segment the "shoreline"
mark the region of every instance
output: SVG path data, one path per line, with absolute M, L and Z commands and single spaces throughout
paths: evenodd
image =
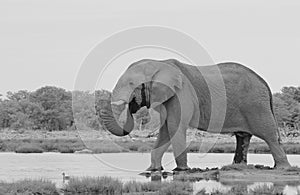
M 283 194 L 284 187 L 288 185 L 292 186 L 299 187 L 299 174 L 300 168 L 294 167 L 289 170 L 280 170 L 272 169 L 269 167 L 258 165 L 226 165 L 221 168 L 203 169 L 196 168 L 186 172 L 174 173 L 172 181 L 155 181 L 139 182 L 132 180 L 124 182 L 117 178 L 105 176 L 95 177 L 69 177 L 63 186 L 59 187 L 52 181 L 43 179 L 24 179 L 11 182 L 0 182 L 0 192 L 7 193 L 24 193 L 53 194 L 78 194 L 82 193 L 95 194 L 137 194 L 135 195 L 152 194 L 195 194 L 204 195 L 213 194 L 217 195 L 230 194 Z M 201 180 L 214 180 L 219 182 L 223 185 L 231 188 L 225 189 L 214 188 L 207 191 L 206 187 L 199 189 L 193 188 L 193 183 Z M 247 186 L 256 182 L 258 178 L 261 184 L 256 187 L 249 190 Z M 156 176 L 162 177 L 165 172 L 152 173 Z M 270 182 L 274 185 L 265 184 Z M 295 193 L 300 194 L 299 190 Z M 284 177 L 284 181 L 280 180 Z M 242 182 L 238 182 L 241 178 Z M 110 193 L 107 193 L 108 188 Z
M 105 131 L 86 130 L 70 131 L 54 131 L 50 132 L 46 131 L 35 131 L 31 130 L 17 131 L 5 129 L 0 131 L 0 152 L 33 153 L 53 152 L 66 153 L 92 153 L 96 154 L 101 153 L 116 153 L 131 152 L 146 153 L 151 151 L 156 139 L 154 136 L 148 137 L 150 131 L 132 131 L 131 136 L 119 137 L 112 135 Z M 187 137 L 188 143 L 190 143 L 187 148 L 187 153 L 234 153 L 236 148 L 235 137 L 227 134 L 214 134 L 193 130 L 188 130 Z M 300 154 L 300 137 L 293 138 L 283 137 L 282 145 L 287 154 Z M 269 148 L 265 142 L 257 137 L 252 137 L 248 153 L 261 154 L 271 153 L 270 152 Z M 172 148 L 168 148 L 167 152 L 172 152 Z
M 87 140 L 84 142 L 79 139 L 14 139 L 6 140 L 0 139 L 0 152 L 31 153 L 42 153 L 46 152 L 61 153 L 85 153 L 89 154 L 110 153 L 149 153 L 152 149 L 154 142 L 153 140 L 148 141 L 140 140 L 130 141 L 124 140 L 126 141 L 118 140 L 120 141 L 106 140 Z M 236 144 L 227 142 L 204 142 L 192 141 L 187 148 L 187 153 L 235 153 Z M 269 154 L 270 152 L 269 148 L 266 143 L 260 142 L 251 142 L 248 153 L 257 154 Z M 291 154 L 300 155 L 300 144 L 296 142 L 287 142 L 282 144 L 286 154 Z M 172 148 L 170 148 L 165 152 L 173 152 Z

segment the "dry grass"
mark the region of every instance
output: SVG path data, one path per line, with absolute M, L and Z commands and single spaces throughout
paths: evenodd
M 55 184 L 49 181 L 40 179 L 41 180 L 24 179 L 26 180 L 22 180 L 12 183 L 1 182 L 0 185 L 0 194 L 22 194 L 29 195 L 34 194 L 53 195 L 57 195 L 59 194 Z
M 63 190 L 65 195 L 66 194 L 103 194 L 107 195 L 122 194 L 122 182 L 117 179 L 114 179 L 110 177 L 95 177 L 97 178 L 89 177 L 85 177 L 81 178 L 71 178 L 68 183 Z

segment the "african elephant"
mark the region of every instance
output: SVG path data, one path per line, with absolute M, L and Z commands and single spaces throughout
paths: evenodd
M 211 91 L 226 94 L 225 99 L 226 112 L 223 125 L 219 133 L 228 133 L 236 135 L 237 145 L 233 163 L 247 163 L 247 154 L 251 136 L 254 135 L 262 139 L 268 144 L 274 160 L 276 168 L 285 168 L 290 166 L 285 153 L 280 144 L 280 139 L 276 122 L 273 111 L 272 96 L 270 89 L 265 81 L 253 71 L 243 65 L 235 63 L 225 63 L 209 66 L 202 66 L 198 67 L 182 63 L 177 60 L 172 59 L 160 61 L 156 60 L 145 59 L 132 64 L 119 79 L 112 93 L 111 103 L 101 110 L 99 114 L 105 128 L 117 136 L 125 136 L 131 132 L 134 124 L 132 115 L 138 111 L 142 107 L 152 108 L 159 112 L 161 124 L 156 142 L 151 154 L 151 166 L 146 170 L 151 171 L 162 170 L 161 161 L 163 154 L 172 143 L 177 168 L 173 169 L 178 171 L 190 169 L 187 164 L 186 141 L 186 131 L 188 127 L 196 128 L 207 132 L 211 117 L 212 107 Z M 219 88 L 213 86 L 209 88 L 206 79 L 213 80 L 216 76 L 212 68 L 218 68 L 225 87 Z M 120 115 L 124 110 L 127 114 L 126 119 L 122 125 L 118 120 Z

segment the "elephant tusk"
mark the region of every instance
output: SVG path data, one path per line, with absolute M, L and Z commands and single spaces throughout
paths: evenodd
M 111 102 L 112 105 L 114 105 L 118 106 L 124 104 L 126 102 L 123 100 L 118 100 L 120 101 Z

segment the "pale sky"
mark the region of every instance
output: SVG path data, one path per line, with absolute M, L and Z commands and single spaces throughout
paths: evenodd
M 93 47 L 109 36 L 121 30 L 144 25 L 159 25 L 173 28 L 188 34 L 194 38 L 205 48 L 216 63 L 230 61 L 241 63 L 249 67 L 262 76 L 269 84 L 273 92 L 277 92 L 284 86 L 300 86 L 300 27 L 299 23 L 300 15 L 300 1 L 296 0 L 282 1 L 267 0 L 243 1 L 234 0 L 222 1 L 212 0 L 208 1 L 190 0 L 184 1 L 164 0 L 153 0 L 149 1 L 141 0 L 116 1 L 82 0 L 1 0 L 0 5 L 0 94 L 4 94 L 8 91 L 15 91 L 23 89 L 31 91 L 46 85 L 52 85 L 72 90 L 76 76 L 82 62 Z M 119 63 L 119 67 L 113 68 L 106 78 L 111 79 L 104 83 L 100 81 L 99 87 L 111 90 L 119 76 L 131 62 L 144 58 L 154 58 L 158 59 L 177 58 L 178 56 L 169 52 L 148 49 L 144 51 L 136 51 L 120 57 L 115 63 Z

